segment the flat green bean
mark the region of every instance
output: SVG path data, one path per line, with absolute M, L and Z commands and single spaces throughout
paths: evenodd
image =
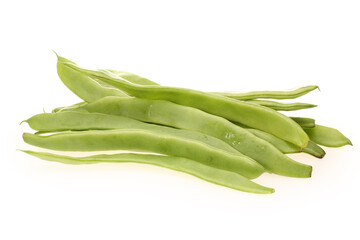
M 312 141 L 320 145 L 328 147 L 340 147 L 346 145 L 352 145 L 351 141 L 346 137 L 339 131 L 337 129 L 324 126 L 316 124 L 317 125 L 313 128 L 305 129 L 306 132 L 309 136 Z
M 118 115 L 136 119 L 145 122 L 149 122 L 184 129 L 196 131 L 215 137 L 227 143 L 238 151 L 255 160 L 261 164 L 270 172 L 285 176 L 298 177 L 310 177 L 311 173 L 311 166 L 305 165 L 294 161 L 282 153 L 271 144 L 255 136 L 248 131 L 234 124 L 223 118 L 204 112 L 200 110 L 166 101 L 158 100 L 151 100 L 136 98 L 106 97 L 97 101 L 88 104 L 81 107 L 90 112 L 97 112 Z
M 309 141 L 308 137 L 301 127 L 292 120 L 284 115 L 273 110 L 262 106 L 232 99 L 218 95 L 206 93 L 189 89 L 176 88 L 150 85 L 145 86 L 131 83 L 124 79 L 114 74 L 110 74 L 110 72 L 86 70 L 70 62 L 58 61 L 73 70 L 88 76 L 98 79 L 119 89 L 132 96 L 155 100 L 166 100 L 183 105 L 200 109 L 206 112 L 226 118 L 230 120 L 242 123 L 251 127 L 265 131 L 301 147 L 305 147 Z
M 55 150 L 66 151 L 95 151 L 118 150 L 122 150 L 146 152 L 151 152 L 173 156 L 188 158 L 202 163 L 209 166 L 238 173 L 248 178 L 255 178 L 262 174 L 265 170 L 259 163 L 248 157 L 230 153 L 210 146 L 198 141 L 173 136 L 145 130 L 129 129 L 122 129 L 118 130 L 94 130 L 74 132 L 63 132 L 45 136 L 27 133 L 23 133 L 23 138 L 26 143 L 39 147 Z
M 301 102 L 293 103 L 285 103 L 273 101 L 265 100 L 247 100 L 247 102 L 258 104 L 278 111 L 292 111 L 311 108 L 318 106 L 317 105 L 305 103 L 299 103 Z
M 38 114 L 24 121 L 28 123 L 31 128 L 41 133 L 48 132 L 46 133 L 65 131 L 88 130 L 101 130 L 124 129 L 142 129 L 160 133 L 199 141 L 216 148 L 235 154 L 240 154 L 239 152 L 229 145 L 217 138 L 194 131 L 179 129 L 153 124 L 145 123 L 137 120 L 122 116 L 97 113 L 66 111 L 55 113 L 44 113 Z
M 170 156 L 157 155 L 141 154 L 126 153 L 106 155 L 107 154 L 89 156 L 87 157 L 73 157 L 40 152 L 22 150 L 23 152 L 47 161 L 53 161 L 68 164 L 84 164 L 105 163 L 103 162 L 114 163 L 129 162 L 133 163 L 150 164 L 186 173 L 212 183 L 238 190 L 246 192 L 262 194 L 269 194 L 274 192 L 274 189 L 262 186 L 249 180 L 241 175 L 232 172 L 219 169 L 208 166 L 189 159 Z

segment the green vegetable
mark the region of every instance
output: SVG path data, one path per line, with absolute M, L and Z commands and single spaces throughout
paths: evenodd
M 314 90 L 320 88 L 317 86 L 306 86 L 304 87 L 298 88 L 294 90 L 284 91 L 256 91 L 244 93 L 224 92 L 214 92 L 214 93 L 239 100 L 248 100 L 261 98 L 280 99 L 292 99 L 297 98 L 306 94 Z
M 240 100 L 251 100 L 260 98 L 277 99 L 292 99 L 297 98 L 306 94 L 316 89 L 319 89 L 319 87 L 314 85 L 309 85 L 311 86 L 306 86 L 298 88 L 293 90 L 283 91 L 257 91 L 240 93 L 232 92 L 212 92 L 215 94 L 221 95 L 232 98 Z M 113 73 L 133 83 L 143 85 L 159 85 L 159 84 L 148 79 L 132 73 L 113 70 L 108 70 Z
M 84 69 L 70 62 L 62 61 L 57 64 L 63 64 L 71 69 L 114 86 L 132 96 L 154 100 L 166 100 L 183 105 L 197 108 L 209 113 L 223 117 L 232 121 L 239 122 L 248 126 L 268 132 L 278 137 L 293 143 L 301 147 L 305 147 L 309 141 L 308 137 L 301 127 L 288 117 L 273 110 L 262 106 L 232 99 L 214 94 L 211 94 L 193 90 L 159 86 L 148 86 L 133 84 L 116 75 L 109 72 L 99 71 L 93 71 Z
M 305 165 L 294 161 L 282 153 L 272 145 L 265 141 L 255 136 L 248 131 L 234 124 L 223 118 L 209 114 L 197 109 L 180 105 L 166 101 L 135 98 L 107 97 L 81 107 L 90 112 L 94 112 L 118 115 L 136 119 L 141 121 L 148 122 L 196 131 L 215 137 L 225 142 L 242 153 L 250 157 L 260 163 L 270 172 L 285 176 L 298 177 L 310 177 L 311 173 L 311 166 Z
M 56 113 L 44 113 L 38 114 L 24 121 L 27 122 L 32 129 L 42 132 L 55 132 L 73 130 L 71 131 L 80 130 L 101 130 L 124 129 L 143 129 L 170 135 L 199 141 L 216 148 L 235 154 L 240 154 L 238 151 L 226 143 L 217 138 L 194 131 L 191 131 L 146 123 L 129 118 L 121 116 L 97 113 L 90 113 L 83 111 L 85 112 L 68 111 L 64 111 Z
M 21 150 L 24 152 L 44 160 L 53 161 L 68 164 L 92 164 L 96 163 L 109 162 L 113 163 L 118 162 L 130 162 L 148 164 L 159 166 L 190 174 L 206 181 L 227 187 L 246 192 L 262 194 L 274 193 L 274 189 L 259 185 L 238 174 L 232 172 L 219 169 L 208 166 L 189 159 L 176 157 L 159 155 L 139 154 L 126 153 L 107 155 L 104 154 L 85 157 L 72 157 L 61 155 L 56 155 L 54 154 Z
M 36 146 L 49 149 L 64 151 L 94 151 L 117 150 L 125 150 L 147 152 L 151 152 L 173 156 L 188 158 L 210 166 L 238 173 L 248 178 L 255 178 L 262 174 L 265 170 L 259 163 L 248 157 L 237 154 L 232 154 L 197 141 L 192 140 L 159 133 L 146 130 L 125 129 L 119 130 L 93 130 L 77 132 L 66 132 L 43 136 L 29 133 L 24 133 L 23 138 L 26 143 Z
M 352 145 L 351 141 L 346 137 L 339 131 L 336 129 L 316 124 L 317 125 L 313 128 L 305 129 L 306 132 L 309 136 L 312 141 L 320 145 L 322 145 L 328 147 L 340 147 L 346 145 Z

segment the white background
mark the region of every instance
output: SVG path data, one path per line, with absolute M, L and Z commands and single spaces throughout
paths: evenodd
M 359 239 L 359 187 L 360 179 L 359 138 L 360 18 L 359 1 L 178 1 L 64 1 L 2 1 L 0 5 L 1 123 L 0 204 L 0 239 L 261 239 L 327 239 L 331 238 Z M 43 161 L 16 151 L 17 148 L 34 149 L 22 143 L 21 133 L 30 130 L 26 124 L 19 126 L 20 121 L 43 111 L 50 111 L 54 107 L 76 103 L 80 100 L 62 84 L 56 73 L 56 58 L 52 50 L 88 68 L 110 68 L 135 72 L 162 84 L 208 91 L 283 90 L 316 83 L 321 88 L 298 100 L 320 105 L 315 109 L 298 111 L 290 114 L 315 118 L 318 123 L 338 128 L 351 139 L 354 145 L 336 149 L 326 148 L 327 156 L 320 160 L 304 154 L 291 155 L 294 159 L 312 165 L 314 169 L 312 179 L 295 179 L 265 174 L 255 181 L 277 189 L 273 195 L 258 195 L 245 193 L 211 184 L 185 174 L 157 167 L 134 164 L 102 164 L 87 166 L 75 166 Z

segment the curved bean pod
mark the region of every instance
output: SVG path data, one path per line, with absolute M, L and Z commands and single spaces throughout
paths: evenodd
M 255 178 L 259 176 L 264 172 L 264 168 L 260 164 L 248 157 L 236 154 L 232 154 L 205 144 L 201 142 L 160 133 L 142 130 L 130 129 L 123 129 L 119 130 L 93 130 L 77 132 L 67 132 L 50 135 L 45 136 L 27 133 L 23 133 L 23 138 L 26 143 L 36 146 L 53 150 L 68 151 L 95 151 L 118 150 L 123 150 L 147 152 L 151 152 L 180 157 L 188 158 L 210 166 L 238 173 L 248 178 Z
M 247 100 L 247 102 L 258 104 L 278 111 L 292 111 L 317 107 L 317 105 L 305 103 L 299 103 L 301 102 L 293 103 L 285 103 L 273 101 L 265 100 Z
M 128 153 L 107 155 L 104 154 L 85 157 L 72 157 L 47 153 L 30 151 L 26 150 L 20 150 L 26 153 L 44 160 L 58 162 L 68 164 L 90 164 L 107 162 L 112 163 L 130 162 L 135 163 L 150 164 L 186 173 L 212 183 L 238 190 L 246 192 L 262 194 L 269 194 L 274 192 L 274 189 L 262 186 L 249 180 L 241 175 L 232 172 L 214 168 L 189 159 L 170 156 Z
M 310 85 L 311 86 L 306 86 L 298 88 L 294 90 L 282 91 L 257 91 L 240 93 L 222 92 L 212 92 L 212 93 L 221 95 L 240 100 L 251 100 L 259 98 L 280 99 L 292 99 L 297 98 L 306 94 L 314 90 L 319 88 L 318 86 Z M 113 73 L 133 83 L 143 85 L 159 85 L 159 84 L 148 79 L 132 73 L 113 70 L 108 70 Z
M 305 147 L 309 141 L 308 137 L 301 127 L 288 117 L 271 109 L 254 104 L 239 101 L 218 95 L 187 89 L 158 86 L 148 86 L 133 84 L 114 74 L 109 74 L 109 72 L 87 70 L 68 62 L 63 62 L 67 67 L 91 77 L 98 79 L 119 89 L 132 96 L 155 100 L 166 100 L 183 105 L 200 109 L 206 112 L 226 118 L 232 121 L 240 122 L 253 128 L 256 128 L 270 133 L 301 147 Z
M 97 112 L 124 116 L 142 121 L 147 122 L 170 126 L 182 129 L 197 131 L 217 138 L 227 143 L 240 152 L 262 164 L 268 171 L 281 175 L 295 177 L 310 177 L 311 173 L 311 166 L 305 165 L 294 161 L 282 153 L 271 144 L 255 136 L 248 131 L 234 124 L 223 118 L 209 114 L 198 109 L 180 105 L 171 102 L 159 100 L 151 100 L 136 98 L 107 97 L 88 104 L 82 108 L 90 112 Z
M 294 90 L 284 91 L 255 91 L 243 93 L 231 92 L 213 92 L 213 93 L 232 98 L 239 100 L 248 100 L 261 98 L 280 99 L 292 99 L 297 98 L 306 94 L 316 89 L 319 89 L 319 87 L 314 85 L 308 85 L 310 86 L 306 86 L 298 88 Z
M 346 137 L 339 131 L 337 129 L 324 126 L 316 124 L 317 125 L 313 128 L 305 129 L 306 133 L 307 133 L 312 141 L 320 145 L 322 145 L 328 147 L 340 147 L 346 145 L 352 145 L 351 141 Z
M 133 119 L 121 116 L 98 113 L 63 111 L 64 112 L 52 113 L 44 113 L 38 114 L 22 122 L 27 122 L 31 128 L 37 131 L 44 132 L 75 131 L 73 130 L 101 130 L 124 129 L 137 129 L 148 130 L 153 132 L 157 132 L 161 134 L 168 134 L 177 137 L 186 138 L 199 141 L 211 146 L 228 152 L 234 154 L 240 154 L 239 152 L 229 145 L 217 138 L 194 131 L 190 131 L 181 129 L 177 129 L 169 127 L 146 123 Z

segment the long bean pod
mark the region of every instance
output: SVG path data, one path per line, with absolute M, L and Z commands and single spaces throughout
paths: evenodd
M 240 100 L 266 99 L 294 99 L 304 95 L 316 89 L 319 89 L 319 87 L 314 85 L 309 85 L 292 90 L 284 91 L 256 91 L 239 93 L 237 92 L 211 92 L 213 93 Z M 113 70 L 109 70 L 113 73 L 131 82 L 142 85 L 159 85 L 159 84 L 148 79 L 132 73 Z
M 145 123 L 137 120 L 122 116 L 97 113 L 66 111 L 55 113 L 44 113 L 38 114 L 24 121 L 27 122 L 32 129 L 42 132 L 57 132 L 61 131 L 92 130 L 134 129 L 142 129 L 160 133 L 199 141 L 216 148 L 235 154 L 241 154 L 228 144 L 219 139 L 199 132 L 173 128 L 154 124 Z
M 53 150 L 68 151 L 95 151 L 118 150 L 122 150 L 146 152 L 151 152 L 180 157 L 188 158 L 210 166 L 238 173 L 248 178 L 256 178 L 264 172 L 264 168 L 259 163 L 248 157 L 230 153 L 210 146 L 198 141 L 182 138 L 156 132 L 132 129 L 121 129 L 119 130 L 94 130 L 75 132 L 64 132 L 46 136 L 27 133 L 23 133 L 23 138 L 26 143 L 36 146 Z
M 255 136 L 248 131 L 232 123 L 225 119 L 202 111 L 198 109 L 180 105 L 171 102 L 159 100 L 151 100 L 136 98 L 107 97 L 81 107 L 90 112 L 97 112 L 124 116 L 136 119 L 141 121 L 148 122 L 196 131 L 215 137 L 227 143 L 234 148 L 255 160 L 261 164 L 269 171 L 281 175 L 295 177 L 310 177 L 311 173 L 311 166 L 305 165 L 294 161 L 282 153 L 271 144 Z
M 214 93 L 239 100 L 248 100 L 261 98 L 280 99 L 292 99 L 297 98 L 306 94 L 316 89 L 319 89 L 319 87 L 314 85 L 309 85 L 311 86 L 306 86 L 298 88 L 293 90 L 283 91 L 255 91 L 243 93 L 231 92 L 214 92 Z
M 30 151 L 22 150 L 23 152 L 47 161 L 53 161 L 68 164 L 90 164 L 107 162 L 112 163 L 130 162 L 135 163 L 150 164 L 186 173 L 207 181 L 213 183 L 234 189 L 246 192 L 262 194 L 274 193 L 274 189 L 262 186 L 249 180 L 241 175 L 231 172 L 211 167 L 189 159 L 170 156 L 156 155 L 142 154 L 126 153 L 106 155 L 107 154 L 96 155 L 85 157 L 73 157 L 48 153 Z
M 309 141 L 308 137 L 301 127 L 292 120 L 284 115 L 273 110 L 265 107 L 232 99 L 218 95 L 187 89 L 148 85 L 148 86 L 133 84 L 116 75 L 98 71 L 93 71 L 84 69 L 72 63 L 59 61 L 68 67 L 78 72 L 105 82 L 133 96 L 154 100 L 166 100 L 183 105 L 200 109 L 206 112 L 226 118 L 230 120 L 242 123 L 251 127 L 259 129 L 270 133 L 301 147 L 305 147 Z

